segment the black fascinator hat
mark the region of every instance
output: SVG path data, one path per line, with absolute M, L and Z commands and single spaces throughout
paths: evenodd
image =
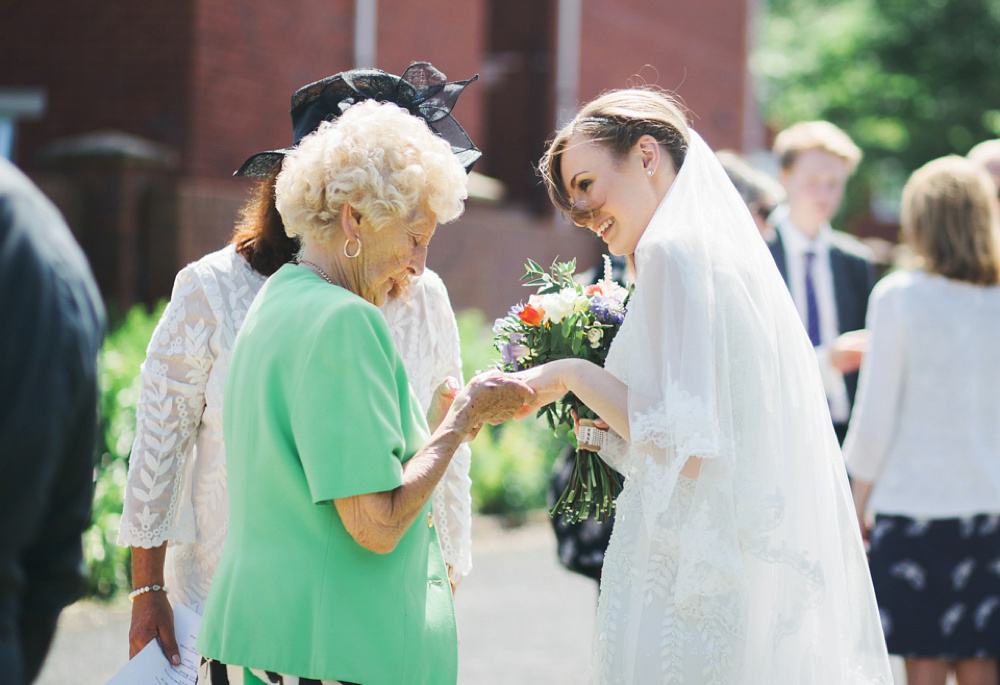
M 292 118 L 294 137 L 293 147 L 257 153 L 248 158 L 233 175 L 237 176 L 263 178 L 271 175 L 284 156 L 306 136 L 316 130 L 322 121 L 335 120 L 352 105 L 365 100 L 393 103 L 424 120 L 431 130 L 450 144 L 453 152 L 468 172 L 482 153 L 473 143 L 451 113 L 459 96 L 468 84 L 478 79 L 478 75 L 463 81 L 448 82 L 444 74 L 427 62 L 413 63 L 400 77 L 374 68 L 360 68 L 338 73 L 298 89 L 292 96 L 290 113 Z

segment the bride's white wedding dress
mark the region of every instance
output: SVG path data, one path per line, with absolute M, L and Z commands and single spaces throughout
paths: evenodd
M 605 368 L 628 386 L 629 445 L 613 434 L 601 456 L 626 476 L 603 569 L 595 638 L 593 682 L 643 685 L 648 683 L 834 685 L 892 682 L 867 565 L 813 352 L 781 278 L 746 209 L 709 148 L 694 132 L 685 163 L 635 250 L 637 282 L 626 319 L 609 353 Z M 692 456 L 701 466 L 696 478 L 686 478 L 679 473 Z

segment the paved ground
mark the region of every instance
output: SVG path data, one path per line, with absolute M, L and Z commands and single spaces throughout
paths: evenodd
M 456 600 L 460 640 L 459 682 L 463 685 L 508 685 L 516 683 L 555 685 L 580 685 L 588 682 L 588 665 L 597 594 L 594 582 L 563 570 L 555 560 L 554 541 L 548 525 L 539 518 L 520 528 L 505 532 L 492 521 L 478 518 L 474 524 L 475 571 L 460 586 Z M 127 600 L 108 605 L 82 603 L 68 608 L 61 618 L 56 640 L 37 685 L 102 685 L 126 662 L 129 607 Z M 897 685 L 906 683 L 897 667 Z
M 554 685 L 578 685 L 586 682 L 590 642 L 596 598 L 596 584 L 562 569 L 555 560 L 554 542 L 547 524 L 538 520 L 511 531 L 501 531 L 493 521 L 477 519 L 474 528 L 475 571 L 460 586 L 456 600 L 460 638 L 460 682 L 464 685 L 506 685 L 510 683 L 544 683 Z M 121 601 L 108 605 L 79 602 L 63 613 L 53 647 L 39 680 L 38 685 L 102 685 L 127 661 L 128 601 Z

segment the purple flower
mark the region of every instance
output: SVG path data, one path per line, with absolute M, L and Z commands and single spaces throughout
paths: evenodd
M 625 312 L 621 304 L 613 299 L 599 295 L 596 295 L 591 298 L 589 309 L 599 323 L 610 325 L 615 324 L 621 324 L 624 319 Z
M 526 340 L 524 335 L 520 333 L 512 333 L 508 341 L 501 348 L 502 361 L 505 366 L 517 362 L 530 354 L 529 348 L 522 343 Z

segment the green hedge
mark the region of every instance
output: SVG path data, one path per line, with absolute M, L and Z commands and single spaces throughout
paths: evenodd
M 116 541 L 122 509 L 129 454 L 135 433 L 135 414 L 139 391 L 139 369 L 154 328 L 166 304 L 162 302 L 152 313 L 140 306 L 132 308 L 123 319 L 111 326 L 99 357 L 100 389 L 100 421 L 95 458 L 95 489 L 91 528 L 84 534 L 84 554 L 89 573 L 87 592 L 90 596 L 111 597 L 120 589 L 130 587 L 129 568 L 129 549 L 117 546 Z
M 116 541 L 122 508 L 129 453 L 135 434 L 135 414 L 139 390 L 139 368 L 152 333 L 163 309 L 163 303 L 151 312 L 142 307 L 135 307 L 111 329 L 100 354 L 101 421 L 96 456 L 93 526 L 84 535 L 84 554 L 89 573 L 88 596 L 111 597 L 120 589 L 130 587 L 128 549 L 117 546 Z M 528 510 L 545 506 L 545 492 L 549 471 L 559 448 L 557 441 L 539 421 L 529 420 L 498 427 L 486 427 L 472 445 L 473 507 L 477 512 L 517 516 Z M 458 316 L 463 348 L 463 362 L 466 375 L 491 367 L 495 359 L 490 326 L 479 311 L 467 311 Z

